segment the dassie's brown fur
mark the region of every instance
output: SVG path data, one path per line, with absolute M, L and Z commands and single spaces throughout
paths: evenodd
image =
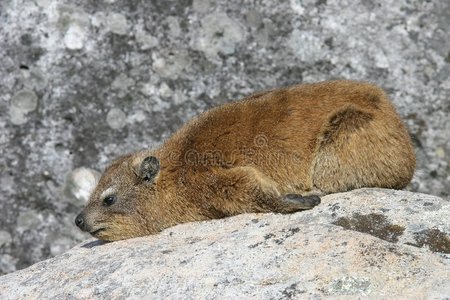
M 253 94 L 243 100 L 219 106 L 204 113 L 187 123 L 158 149 L 141 151 L 124 156 L 115 161 L 107 168 L 93 193 L 87 206 L 75 221 L 79 227 L 102 240 L 116 240 L 152 234 L 179 223 L 225 217 L 248 212 L 272 212 L 287 213 L 314 207 L 320 200 L 316 195 L 340 192 L 362 187 L 404 188 L 411 180 L 415 167 L 415 155 L 408 132 L 385 93 L 379 88 L 369 83 L 342 80 L 300 85 Z

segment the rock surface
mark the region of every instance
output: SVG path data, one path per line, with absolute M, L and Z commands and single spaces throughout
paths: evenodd
M 415 143 L 418 159 L 418 171 L 409 190 L 444 196 L 450 194 L 450 36 L 450 1 L 387 0 L 380 3 L 352 0 L 313 0 L 298 1 L 176 0 L 154 1 L 8 0 L 0 2 L 0 200 L 1 219 L 0 274 L 9 272 L 66 250 L 85 238 L 72 223 L 83 204 L 85 192 L 73 192 L 73 186 L 84 188 L 85 179 L 73 183 L 73 173 L 82 168 L 100 171 L 116 156 L 159 143 L 191 117 L 212 106 L 236 99 L 255 91 L 301 82 L 310 82 L 334 78 L 362 79 L 377 83 L 386 89 L 408 125 Z
M 294 299 L 298 298 L 319 299 L 329 296 L 336 298 L 348 296 L 378 298 L 445 299 L 450 293 L 450 202 L 434 196 L 382 189 L 361 189 L 350 192 L 326 196 L 316 208 L 290 215 L 260 214 L 247 214 L 225 219 L 179 225 L 168 229 L 157 235 L 104 244 L 94 240 L 83 243 L 63 254 L 20 271 L 0 277 L 0 299 L 80 299 L 85 298 L 108 299 L 134 298 L 145 299 Z

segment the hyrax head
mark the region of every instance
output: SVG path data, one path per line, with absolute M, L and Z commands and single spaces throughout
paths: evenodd
M 159 207 L 158 179 L 160 169 L 159 160 L 144 150 L 118 159 L 106 169 L 95 189 L 91 195 L 88 204 L 76 218 L 75 223 L 80 229 L 89 233 L 100 240 L 111 241 L 124 239 L 156 233 L 162 229 L 161 224 L 162 220 L 161 211 Z

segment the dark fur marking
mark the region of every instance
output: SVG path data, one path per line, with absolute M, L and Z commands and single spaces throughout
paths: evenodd
M 366 98 L 369 104 L 374 107 L 377 108 L 379 108 L 379 103 L 380 105 L 381 100 L 380 96 L 375 94 L 369 93 L 371 94 L 367 94 Z
M 368 124 L 373 118 L 372 114 L 363 112 L 356 109 L 352 107 L 347 108 L 337 112 L 330 118 L 326 129 L 323 134 L 322 145 L 327 144 L 333 142 L 338 133 L 343 131 L 348 132 L 354 132 L 358 130 Z

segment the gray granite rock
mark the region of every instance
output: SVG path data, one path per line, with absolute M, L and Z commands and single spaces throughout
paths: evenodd
M 82 206 L 82 201 L 67 193 L 70 174 L 79 167 L 101 171 L 112 159 L 121 154 L 158 144 L 191 117 L 208 108 L 241 97 L 254 91 L 301 82 L 310 82 L 334 78 L 342 78 L 366 80 L 379 84 L 387 90 L 407 124 L 413 137 L 418 157 L 418 170 L 409 190 L 444 196 L 450 195 L 450 30 L 450 5 L 448 1 L 384 1 L 380 3 L 353 0 L 285 1 L 237 1 L 181 0 L 151 1 L 9 0 L 0 2 L 0 206 L 0 230 L 12 237 L 0 247 L 0 274 L 22 268 L 74 245 L 85 238 L 71 223 Z M 54 247 L 55 242 L 65 247 Z
M 447 299 L 450 292 L 450 202 L 437 197 L 400 191 L 376 189 L 362 189 L 351 192 L 325 196 L 320 205 L 311 210 L 290 215 L 260 214 L 247 214 L 220 220 L 183 224 L 167 229 L 156 235 L 104 244 L 94 240 L 82 243 L 65 253 L 17 272 L 0 277 L 0 299 L 122 299 L 126 298 L 153 299 L 326 299 L 357 299 L 361 298 L 378 299 Z

